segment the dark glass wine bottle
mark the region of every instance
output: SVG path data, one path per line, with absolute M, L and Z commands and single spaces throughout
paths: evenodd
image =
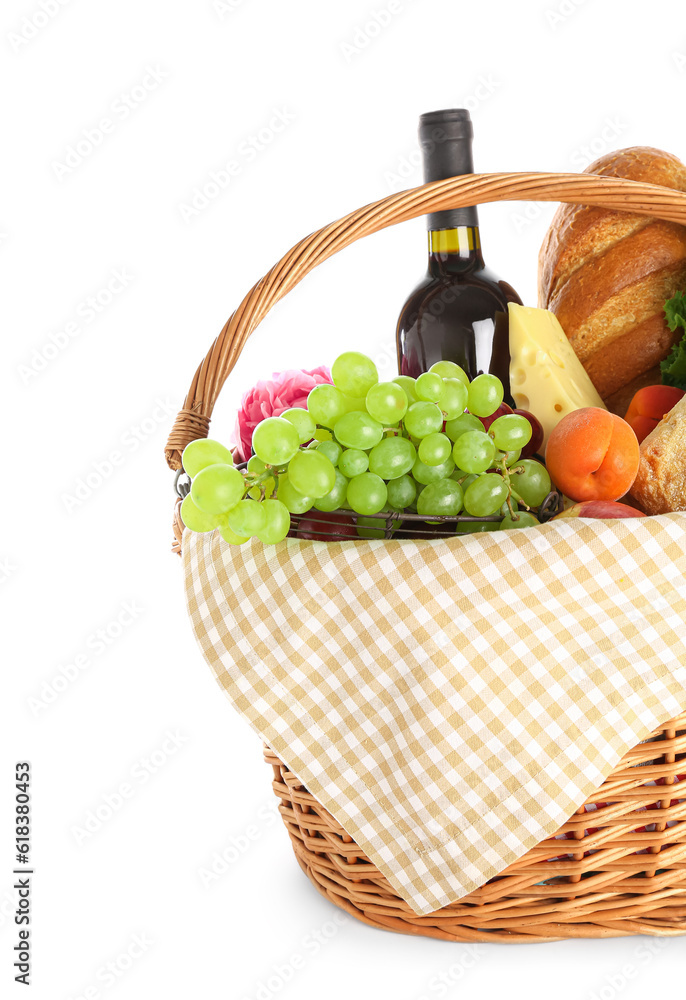
M 501 379 L 505 388 L 505 401 L 511 401 L 509 387 L 509 339 L 508 302 L 522 303 L 513 287 L 496 276 L 484 265 L 476 206 L 433 213 L 427 216 L 429 245 L 428 273 L 407 299 L 400 314 L 397 327 L 398 364 L 400 373 L 415 378 L 441 359 L 459 363 L 471 379 L 483 372 L 490 372 Z M 426 113 L 420 117 L 419 138 L 423 156 L 425 183 L 473 172 L 472 146 L 473 130 L 469 112 L 463 108 Z

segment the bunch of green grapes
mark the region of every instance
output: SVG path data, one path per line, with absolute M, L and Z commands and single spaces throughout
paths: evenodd
M 532 512 L 551 491 L 550 478 L 541 462 L 519 458 L 532 433 L 530 421 L 516 413 L 496 415 L 503 401 L 503 385 L 497 377 L 485 373 L 470 381 L 459 365 L 443 360 L 415 379 L 403 375 L 381 383 L 374 362 L 364 354 L 346 351 L 332 364 L 332 384 L 319 384 L 309 393 L 306 409 L 294 408 L 262 421 L 253 431 L 253 454 L 243 472 L 234 467 L 230 452 L 216 441 L 194 440 L 183 452 L 183 466 L 192 479 L 191 491 L 182 504 L 182 519 L 189 529 L 202 532 L 218 528 L 226 541 L 237 545 L 253 536 L 268 544 L 284 539 L 290 528 L 290 517 L 314 509 L 321 512 L 348 511 L 360 516 L 363 538 L 372 535 L 364 519 L 383 512 L 415 512 L 427 519 L 466 515 L 483 518 L 502 513 L 502 522 L 460 522 L 460 532 L 518 527 L 539 523 Z

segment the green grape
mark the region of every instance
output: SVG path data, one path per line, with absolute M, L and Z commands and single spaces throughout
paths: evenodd
M 285 539 L 290 529 L 290 513 L 284 504 L 278 500 L 271 499 L 264 501 L 261 505 L 265 514 L 265 526 L 256 534 L 260 541 L 267 544 L 275 544 Z
M 273 477 L 269 477 L 262 483 L 262 487 L 264 491 L 265 499 L 269 499 L 272 495 L 276 487 L 276 479 Z
M 344 409 L 344 414 L 349 413 L 354 411 L 365 412 L 367 411 L 366 402 L 366 396 L 358 397 L 354 397 L 343 393 Z
M 475 430 L 484 432 L 485 428 L 481 420 L 475 415 L 468 413 L 463 413 L 457 417 L 447 421 L 445 428 L 445 432 L 450 439 L 454 442 L 463 434 L 468 431 Z
M 437 403 L 441 397 L 443 390 L 443 381 L 440 375 L 434 372 L 429 372 L 421 374 L 417 377 L 415 391 L 418 400 Z
M 417 454 L 414 445 L 406 438 L 395 436 L 390 436 L 381 440 L 371 451 L 369 455 L 369 467 L 370 471 L 385 480 L 392 480 L 405 475 L 412 469 Z
M 462 470 L 456 469 L 451 478 L 459 482 L 462 487 L 464 494 L 466 491 L 473 481 L 474 481 L 479 477 L 475 474 L 465 474 Z
M 293 487 L 304 496 L 308 496 L 317 499 L 324 497 L 333 489 L 336 478 L 336 471 L 330 460 L 322 452 L 309 451 L 299 451 L 290 462 L 288 469 L 289 478 Z
M 455 464 L 451 456 L 439 466 L 428 466 L 417 457 L 412 469 L 412 475 L 417 482 L 425 486 L 443 479 L 450 477 L 455 468 Z
M 312 439 L 316 431 L 316 422 L 310 413 L 304 408 L 295 407 L 285 410 L 280 416 L 292 423 L 298 432 L 300 444 L 304 444 Z
M 213 530 L 220 525 L 222 517 L 220 514 L 209 514 L 199 509 L 189 493 L 184 499 L 181 505 L 181 518 L 184 524 L 189 530 L 199 533 L 205 533 Z
M 464 497 L 464 505 L 466 512 L 473 516 L 484 517 L 496 514 L 507 497 L 508 493 L 508 487 L 501 476 L 496 473 L 489 473 L 478 476 L 467 488 Z
M 266 465 L 283 465 L 289 462 L 298 450 L 300 443 L 298 432 L 293 424 L 282 417 L 269 417 L 260 422 L 253 431 L 252 446 L 255 453 Z
M 333 465 L 336 466 L 343 450 L 340 445 L 332 439 L 331 440 L 319 442 L 315 442 L 315 447 L 317 451 L 326 456 Z
M 521 450 L 530 441 L 532 434 L 532 424 L 524 417 L 515 413 L 504 415 L 496 419 L 489 428 L 489 433 L 493 438 L 497 448 L 506 451 Z
M 382 518 L 376 517 L 368 517 L 358 516 L 356 520 L 356 525 L 357 533 L 360 537 L 368 539 L 377 538 L 384 538 L 386 534 L 386 523 Z M 391 530 L 397 530 L 397 522 L 391 525 Z
M 230 528 L 228 524 L 223 524 L 219 529 L 221 537 L 228 543 L 234 545 L 240 545 L 249 540 L 249 536 L 242 536 L 237 534 Z
M 513 488 L 525 504 L 530 507 L 538 507 L 550 492 L 552 488 L 550 476 L 542 464 L 532 459 L 526 459 L 517 463 L 515 470 L 511 475 L 511 482 Z
M 296 514 L 303 514 L 311 508 L 314 502 L 314 498 L 303 495 L 296 490 L 290 481 L 288 472 L 279 476 L 277 492 L 277 499 L 282 502 L 291 513 Z
M 383 436 L 383 425 L 365 412 L 359 411 L 353 411 L 342 416 L 336 423 L 334 429 L 334 434 L 339 443 L 346 448 L 365 450 L 371 449 L 380 442 Z
M 182 462 L 184 471 L 193 478 L 203 469 L 211 465 L 218 464 L 233 465 L 233 454 L 224 446 L 213 439 L 198 439 L 189 443 L 183 451 Z
M 451 420 L 456 418 L 463 414 L 467 404 L 468 392 L 466 385 L 458 379 L 443 379 L 443 389 L 438 403 L 446 420 Z
M 469 386 L 469 380 L 465 371 L 459 366 L 453 362 L 443 360 L 435 363 L 430 367 L 429 372 L 438 374 L 442 379 L 456 379 L 460 381 L 467 387 Z
M 212 514 L 222 514 L 234 507 L 240 501 L 246 490 L 246 484 L 243 476 L 240 471 L 233 466 L 225 464 L 214 464 L 203 469 L 193 478 L 191 488 L 191 496 L 196 506 L 205 513 Z
M 415 438 L 421 439 L 435 432 L 440 431 L 443 425 L 443 413 L 435 403 L 426 401 L 419 401 L 410 406 L 404 418 L 404 427 L 408 434 Z
M 344 506 L 347 498 L 347 492 L 348 478 L 336 468 L 334 485 L 330 492 L 323 497 L 316 500 L 313 506 L 318 510 L 325 512 L 335 511 Z
M 503 503 L 500 509 L 500 513 L 504 516 L 510 516 L 510 509 L 507 502 Z M 513 512 L 517 512 L 519 510 L 519 506 L 516 500 L 511 497 L 510 500 L 510 505 Z
M 509 468 L 518 462 L 521 454 L 521 449 L 517 449 L 513 451 L 509 451 L 505 452 L 497 449 L 493 464 L 494 467 L 502 465 L 504 459 L 507 468 Z
M 397 384 L 402 387 L 406 395 L 409 404 L 419 401 L 416 395 L 416 380 L 408 376 L 399 375 L 392 379 L 393 383 Z
M 434 432 L 421 440 L 418 450 L 419 457 L 423 463 L 430 466 L 434 466 L 442 464 L 450 455 L 452 450 L 452 445 L 450 440 L 445 434 L 438 432 Z
M 317 442 L 322 442 L 329 441 L 333 440 L 333 436 L 331 431 L 323 427 L 317 429 L 314 436 L 314 440 Z
M 247 537 L 257 535 L 266 525 L 267 518 L 263 504 L 250 499 L 240 501 L 228 514 L 227 522 L 230 529 L 238 535 Z
M 417 495 L 417 488 L 413 479 L 409 475 L 405 475 L 399 478 L 389 481 L 387 485 L 387 500 L 389 507 L 395 510 L 403 510 L 411 505 L 414 501 Z
M 382 478 L 370 472 L 366 472 L 353 478 L 348 482 L 347 495 L 347 501 L 351 508 L 358 514 L 369 515 L 377 513 L 383 509 L 387 501 L 387 488 Z
M 395 425 L 405 416 L 409 403 L 408 398 L 403 388 L 394 381 L 378 383 L 371 387 L 365 399 L 367 412 L 376 420 L 385 425 Z
M 502 530 L 511 530 L 516 528 L 529 527 L 540 524 L 537 518 L 529 512 L 523 511 L 518 511 L 513 518 L 508 515 L 499 523 Z
M 369 458 L 366 452 L 359 449 L 347 449 L 342 452 L 338 462 L 338 467 L 343 474 L 349 478 L 359 475 L 367 471 L 369 467 Z
M 458 523 L 457 534 L 463 534 L 480 533 L 499 530 L 501 526 L 501 522 L 473 522 L 463 521 Z
M 453 446 L 453 457 L 457 467 L 468 473 L 481 473 L 492 467 L 496 449 L 493 441 L 485 432 L 473 430 L 460 435 Z
M 359 352 L 350 351 L 342 354 L 334 361 L 331 370 L 332 379 L 335 386 L 348 395 L 357 397 L 365 396 L 371 387 L 378 382 L 378 372 L 375 364 L 370 358 Z
M 332 429 L 337 420 L 346 412 L 343 393 L 334 386 L 326 383 L 317 385 L 311 390 L 307 398 L 307 409 L 316 423 Z
M 417 500 L 417 512 L 421 515 L 446 516 L 457 515 L 463 507 L 463 492 L 461 486 L 453 480 L 448 478 L 427 485 Z
M 247 466 L 247 471 L 254 475 L 262 475 L 266 470 L 265 463 L 255 455 L 253 455 L 248 459 Z
M 468 408 L 471 413 L 481 417 L 487 417 L 494 413 L 502 403 L 504 395 L 504 390 L 501 382 L 496 376 L 484 373 L 473 379 L 469 386 L 468 397 Z

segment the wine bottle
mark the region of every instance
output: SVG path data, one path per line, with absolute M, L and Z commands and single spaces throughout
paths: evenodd
M 397 328 L 398 365 L 401 374 L 416 377 L 440 360 L 449 360 L 461 366 L 471 379 L 484 372 L 489 372 L 501 379 L 505 388 L 505 401 L 512 403 L 509 388 L 509 337 L 508 302 L 522 303 L 512 286 L 495 276 L 483 262 L 477 208 L 472 206 L 428 214 L 428 273 L 406 300 L 399 317 Z M 419 138 L 423 156 L 424 180 L 430 182 L 473 172 L 472 144 L 473 130 L 469 112 L 463 108 L 426 113 L 420 117 Z

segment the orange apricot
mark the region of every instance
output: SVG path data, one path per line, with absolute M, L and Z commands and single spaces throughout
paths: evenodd
M 640 443 L 654 429 L 665 414 L 669 412 L 679 401 L 685 393 L 678 387 L 659 385 L 652 385 L 640 389 L 634 396 L 624 418 L 634 430 Z
M 573 411 L 565 416 L 551 432 L 546 449 L 546 466 L 553 482 L 562 493 L 575 501 L 600 500 L 616 501 L 627 493 L 634 481 L 639 467 L 640 453 L 638 440 L 632 427 L 620 417 L 599 407 L 587 407 Z

